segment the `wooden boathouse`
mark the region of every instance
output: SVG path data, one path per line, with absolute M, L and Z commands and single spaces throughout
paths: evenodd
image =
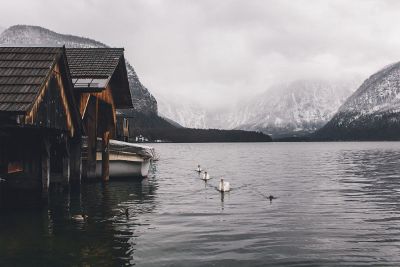
M 81 124 L 78 107 L 75 102 L 72 82 L 64 48 L 38 47 L 0 47 L 0 176 L 8 182 L 19 188 L 36 188 L 41 187 L 43 191 L 47 192 L 51 180 L 67 184 L 71 178 L 80 171 L 80 160 L 71 161 L 70 156 L 80 154 Z
M 109 180 L 109 140 L 116 137 L 116 126 L 117 122 L 116 113 L 116 109 L 122 109 L 133 108 L 132 103 L 124 55 L 124 49 L 116 48 L 70 48 L 66 50 L 76 98 L 83 126 L 85 136 L 83 160 L 83 172 L 82 174 L 84 179 L 92 179 L 101 175 L 96 172 L 96 161 L 102 160 L 101 176 L 104 181 Z M 97 145 L 97 138 L 102 138 L 102 145 L 99 149 Z M 101 156 L 99 157 L 97 152 L 101 150 Z
M 109 179 L 109 155 L 108 150 L 109 140 L 115 136 L 116 128 L 116 108 L 132 108 L 132 104 L 123 49 L 111 48 L 83 48 L 47 47 L 0 47 L 0 178 L 12 187 L 31 189 L 39 188 L 45 193 L 49 190 L 50 184 L 57 183 L 64 185 L 74 182 L 80 183 L 82 177 L 88 179 L 96 177 L 96 161 L 102 160 L 101 175 L 104 181 Z M 97 144 L 98 137 L 102 140 L 100 149 Z M 101 151 L 100 160 L 97 154 Z M 82 149 L 86 144 L 86 150 Z

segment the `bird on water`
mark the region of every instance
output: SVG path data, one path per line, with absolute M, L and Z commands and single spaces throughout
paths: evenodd
M 202 177 L 202 180 L 209 180 L 210 179 L 210 175 L 206 172 L 208 171 L 205 171 Z
M 221 193 L 230 191 L 230 184 L 229 182 L 225 182 L 223 178 L 221 178 L 218 189 L 218 191 L 222 192 Z
M 199 164 L 196 170 L 198 173 L 202 172 L 202 170 Z
M 73 220 L 77 222 L 82 222 L 87 220 L 88 216 L 87 215 L 83 215 L 77 214 L 79 215 L 74 215 L 70 218 Z

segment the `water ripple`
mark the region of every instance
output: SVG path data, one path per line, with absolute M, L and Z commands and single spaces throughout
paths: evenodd
M 359 143 L 282 143 L 260 144 L 155 144 L 162 159 L 152 166 L 153 174 L 143 181 L 113 181 L 107 185 L 84 184 L 80 192 L 63 193 L 51 197 L 49 205 L 38 212 L 27 208 L 0 214 L 0 266 L 28 265 L 46 265 L 62 266 L 61 261 L 72 265 L 111 266 L 298 266 L 400 266 L 400 260 L 400 187 L 400 143 L 392 142 Z M 232 192 L 221 195 L 216 189 L 221 176 L 231 183 Z M 214 178 L 205 183 L 193 169 L 200 163 Z M 77 223 L 70 219 L 73 214 L 88 214 L 88 221 Z M 278 197 L 270 203 L 268 195 Z

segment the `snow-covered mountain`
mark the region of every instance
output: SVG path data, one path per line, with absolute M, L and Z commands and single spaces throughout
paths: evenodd
M 358 86 L 357 81 L 316 81 L 304 80 L 275 86 L 262 94 L 242 102 L 238 104 L 233 108 L 221 111 L 207 111 L 195 104 L 181 103 L 176 104 L 166 101 L 162 98 L 159 98 L 159 113 L 187 127 L 210 128 L 251 130 L 264 132 L 276 137 L 301 135 L 313 132 L 321 127 L 330 120 L 340 106 L 346 99 Z
M 389 65 L 386 67 L 369 77 L 358 89 L 340 108 L 333 118 L 320 130 L 315 135 L 320 138 L 346 140 L 387 140 L 391 139 L 400 140 L 400 62 Z
M 108 47 L 106 44 L 87 38 L 57 33 L 52 31 L 38 26 L 22 25 L 16 25 L 10 27 L 2 32 L 0 35 L 0 45 L 6 46 L 17 45 L 48 46 L 60 46 L 64 45 L 67 47 Z M 142 85 L 133 67 L 127 61 L 128 76 L 134 109 L 137 111 L 145 113 L 157 114 L 157 101 L 147 88 Z
M 309 81 L 296 81 L 286 85 L 282 85 L 272 88 L 249 103 L 245 107 L 240 109 L 240 117 L 236 118 L 238 125 L 234 128 L 250 130 L 256 130 L 268 133 L 275 137 L 284 136 L 292 136 L 308 134 L 320 128 L 331 119 L 341 105 L 347 98 L 357 87 L 356 81 L 347 82 Z

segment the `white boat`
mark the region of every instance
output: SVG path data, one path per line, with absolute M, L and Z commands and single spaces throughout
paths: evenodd
M 149 172 L 150 164 L 154 154 L 154 150 L 152 147 L 131 143 L 114 140 L 110 140 L 109 147 L 109 170 L 110 178 L 137 177 L 147 177 Z M 102 154 L 98 150 L 96 158 L 97 163 L 96 166 L 96 174 L 101 174 L 102 163 L 101 165 Z
M 151 162 L 156 154 L 154 148 L 147 146 L 115 140 L 110 140 L 109 145 L 109 172 L 110 178 L 122 178 L 147 177 L 148 175 Z M 101 139 L 97 139 L 96 167 L 96 177 L 101 177 L 102 169 L 102 164 Z M 83 150 L 87 149 L 87 146 L 84 141 Z

